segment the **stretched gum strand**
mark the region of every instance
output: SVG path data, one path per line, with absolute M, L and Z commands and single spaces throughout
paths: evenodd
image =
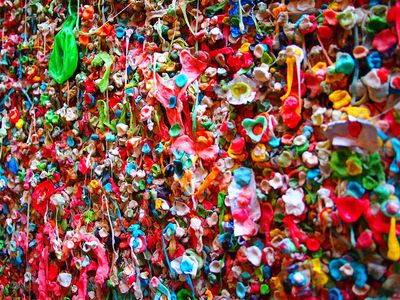
M 286 59 L 287 67 L 287 91 L 282 97 L 281 95 L 281 100 L 284 100 L 289 97 L 292 88 L 293 80 L 294 65 L 296 60 L 296 57 L 292 56 L 288 56 Z
M 302 110 L 303 102 L 301 95 L 301 80 L 300 76 L 301 64 L 301 60 L 297 55 L 296 57 L 296 67 L 297 77 L 298 93 L 298 97 L 299 103 L 297 108 L 296 111 L 297 114 L 300 115 Z
M 317 39 L 322 49 L 322 51 L 327 61 L 329 66 L 331 66 L 333 63 L 328 54 L 318 34 L 317 35 Z
M 210 172 L 204 180 L 203 182 L 197 191 L 196 190 L 195 196 L 197 196 L 203 192 L 210 184 L 211 182 L 215 180 L 216 177 L 220 174 L 221 170 L 217 167 L 213 167 L 212 171 Z

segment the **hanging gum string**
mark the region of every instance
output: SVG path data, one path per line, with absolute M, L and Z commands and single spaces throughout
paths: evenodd
M 356 102 L 356 86 L 359 74 L 359 64 L 357 59 L 355 59 L 355 66 L 352 83 L 351 84 L 351 88 L 352 96 L 351 105 L 353 105 L 354 106 Z M 356 26 L 354 28 L 354 47 L 357 47 L 359 43 L 358 32 L 358 28 L 357 23 Z
M 294 65 L 296 60 L 295 56 L 287 56 L 286 60 L 287 66 L 287 89 L 286 93 L 282 96 L 281 95 L 281 100 L 284 100 L 289 97 L 289 96 L 291 92 L 293 81 Z
M 103 198 L 103 204 L 104 202 L 104 197 L 106 201 L 106 206 L 108 219 L 110 226 L 110 228 L 112 240 L 113 258 L 112 263 L 110 269 L 110 273 L 114 268 L 112 267 L 114 267 L 119 256 L 117 251 L 115 249 L 115 236 L 114 227 L 112 222 L 111 217 L 109 210 L 108 196 L 107 198 L 107 196 L 103 194 L 102 196 Z
M 36 130 L 36 120 L 35 111 L 32 107 L 30 111 L 31 118 L 32 120 L 31 119 L 30 129 L 28 135 L 27 141 L 27 145 L 31 145 L 32 139 L 32 135 Z
M 160 40 L 160 48 L 163 49 L 164 49 L 164 44 L 165 46 L 166 41 L 162 35 L 162 32 L 160 24 L 161 23 L 161 19 L 159 17 L 156 23 L 155 22 L 154 28 L 157 33 Z
M 253 4 L 251 10 L 251 14 L 250 14 L 255 26 L 257 34 L 260 31 L 258 22 L 256 17 L 255 16 L 254 7 L 255 9 L 255 4 Z
M 297 55 L 295 56 L 296 60 L 295 61 L 296 65 L 297 77 L 298 95 L 298 99 L 299 101 L 298 106 L 296 110 L 296 112 L 300 117 L 303 105 L 303 101 L 301 95 L 301 63 L 300 59 Z
M 79 24 L 80 18 L 79 20 L 80 8 L 80 0 L 77 0 L 77 7 L 76 20 L 75 29 L 78 30 L 79 30 Z
M 129 44 L 129 40 L 131 36 L 132 32 L 128 29 L 129 30 L 125 32 L 125 72 L 124 85 L 125 83 L 124 90 L 124 101 L 123 99 L 124 105 L 126 102 L 126 94 L 125 87 L 127 86 L 128 74 L 128 58 Z
M 175 294 L 174 286 L 174 282 L 175 272 L 170 263 L 170 262 L 167 250 L 167 246 L 166 246 L 164 234 L 166 233 L 166 231 L 172 227 L 172 230 L 176 231 L 175 230 L 175 226 L 177 225 L 170 223 L 168 223 L 162 231 L 162 239 L 163 251 L 168 268 L 170 272 L 171 278 L 171 283 L 172 295 L 176 297 Z
M 245 28 L 244 27 L 243 18 L 243 14 L 242 10 L 243 10 L 241 3 L 241 0 L 236 0 L 238 1 L 238 5 L 239 19 L 239 28 L 241 33 L 243 33 Z
M 190 23 L 188 19 L 187 12 L 187 5 L 186 1 L 182 1 L 181 5 L 181 9 L 184 19 L 185 22 L 187 26 L 191 33 L 195 36 L 195 33 L 191 27 Z
M 103 194 L 102 196 L 103 200 L 103 204 L 105 199 L 105 204 L 106 206 L 108 219 L 110 226 L 111 235 L 112 239 L 112 246 L 114 254 L 116 254 L 115 245 L 115 235 L 113 227 L 114 227 L 112 222 L 109 210 L 109 206 L 107 196 Z
M 27 0 L 25 0 L 24 3 L 24 43 L 27 43 L 27 24 L 26 26 L 27 20 Z M 3 31 L 4 29 L 4 24 L 3 26 Z
M 191 279 L 191 275 L 189 274 L 185 274 L 185 275 L 187 282 L 191 289 L 192 296 L 194 299 L 195 295 L 195 290 Z
M 200 0 L 197 0 L 196 17 L 196 23 L 195 27 L 196 35 L 197 37 L 198 29 L 198 18 L 199 20 L 198 16 L 199 8 Z M 198 54 L 198 49 L 199 47 L 198 46 L 199 42 L 196 38 L 195 49 L 196 54 Z
M 26 254 L 25 252 L 26 260 L 26 269 L 25 273 L 28 273 L 29 262 L 28 258 L 29 246 L 29 241 L 30 223 L 30 203 L 32 192 L 32 188 L 30 188 L 30 194 L 25 194 L 28 196 L 24 196 L 29 199 L 26 199 L 27 205 L 27 211 L 26 236 Z
M 43 47 L 44 55 L 46 55 L 46 51 L 47 39 L 47 34 L 46 30 L 43 34 Z
M 104 24 L 106 21 L 105 17 L 105 13 L 104 10 L 105 12 L 104 5 L 104 0 L 102 0 L 101 3 L 101 10 L 102 20 Z
M 200 92 L 199 87 L 199 83 L 197 78 L 194 83 L 196 92 L 196 98 L 192 108 L 192 118 L 191 123 L 192 121 L 192 129 L 193 139 L 196 140 L 197 123 L 196 121 L 197 115 L 197 111 L 199 96 Z
M 330 64 L 330 67 L 333 63 L 328 54 L 317 32 L 317 39 L 322 49 L 322 51 L 328 63 L 329 66 Z

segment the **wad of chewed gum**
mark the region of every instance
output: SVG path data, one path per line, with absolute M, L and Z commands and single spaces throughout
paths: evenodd
M 259 203 L 256 196 L 256 186 L 255 177 L 252 169 L 241 167 L 233 171 L 233 179 L 228 189 L 228 195 L 225 200 L 226 206 L 230 207 L 234 225 L 234 236 L 253 236 L 257 234 L 258 230 L 258 226 L 255 222 L 261 217 L 261 211 Z
M 359 119 L 352 118 L 348 120 L 340 121 L 329 123 L 327 129 L 325 132 L 325 136 L 331 141 L 333 146 L 340 147 L 358 147 L 366 150 L 371 153 L 374 153 L 379 148 L 379 144 L 378 139 L 377 130 L 375 126 L 367 121 Z

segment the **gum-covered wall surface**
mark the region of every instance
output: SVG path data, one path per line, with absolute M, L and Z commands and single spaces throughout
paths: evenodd
M 400 0 L 298 0 L 294 1 L 240 0 L 0 0 L 1 47 L 0 52 L 0 300 L 22 299 L 61 300 L 109 299 L 204 300 L 256 299 L 297 300 L 400 299 L 400 185 Z

